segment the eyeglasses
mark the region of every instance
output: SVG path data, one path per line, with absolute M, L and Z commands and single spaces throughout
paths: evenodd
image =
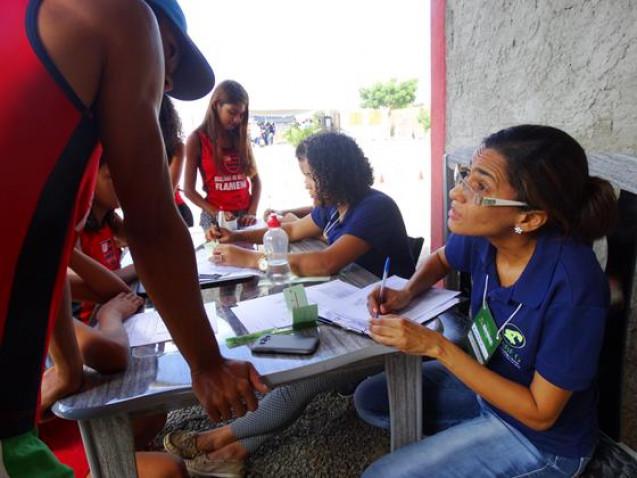
M 454 178 L 455 186 L 462 186 L 464 194 L 469 201 L 476 205 L 492 207 L 501 206 L 528 207 L 527 203 L 519 201 L 489 197 L 484 196 L 479 192 L 469 183 L 467 179 L 470 174 L 470 168 L 456 164 L 454 168 Z

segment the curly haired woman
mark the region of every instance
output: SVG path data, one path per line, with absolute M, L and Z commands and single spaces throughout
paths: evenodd
M 324 238 L 329 245 L 325 250 L 288 254 L 291 271 L 300 276 L 332 275 L 351 262 L 355 262 L 376 275 L 381 276 L 386 257 L 391 257 L 391 273 L 407 278 L 414 269 L 415 263 L 410 250 L 402 216 L 395 202 L 387 195 L 372 188 L 373 172 L 368 160 L 356 142 L 346 135 L 335 133 L 319 133 L 308 138 L 299 144 L 296 153 L 306 186 L 315 205 L 311 213 L 299 220 L 282 225 L 291 242 L 311 238 Z M 227 243 L 240 242 L 261 243 L 265 230 L 233 231 L 212 227 L 206 232 L 210 239 L 218 239 L 222 244 L 215 249 L 214 255 L 215 261 L 227 265 L 256 268 L 264 253 L 238 247 Z
M 324 250 L 289 254 L 289 264 L 297 275 L 331 275 L 350 263 L 355 262 L 377 275 L 381 275 L 385 258 L 390 255 L 393 274 L 408 277 L 414 272 L 415 262 L 408 245 L 404 222 L 397 206 L 390 197 L 370 187 L 373 181 L 372 167 L 355 141 L 343 134 L 321 133 L 308 138 L 297 147 L 296 153 L 306 185 L 315 205 L 311 213 L 299 220 L 282 225 L 292 241 L 323 236 L 329 245 Z M 261 445 L 271 434 L 288 426 L 302 413 L 307 403 L 319 393 L 354 385 L 368 376 L 372 370 L 362 370 L 355 373 L 338 371 L 300 381 L 272 390 L 261 402 L 257 411 L 248 414 L 223 427 L 204 432 L 178 431 L 165 435 L 164 446 L 168 452 L 186 459 L 186 466 L 190 471 L 203 476 L 241 476 L 243 461 Z M 262 253 L 241 248 L 228 244 L 221 244 L 215 250 L 216 259 L 225 264 L 256 267 Z M 265 230 L 232 232 L 225 229 L 212 228 L 207 233 L 223 242 L 245 241 L 260 242 Z

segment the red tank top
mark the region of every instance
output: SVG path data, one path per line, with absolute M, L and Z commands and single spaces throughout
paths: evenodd
M 105 221 L 99 230 L 91 232 L 84 229 L 80 234 L 79 239 L 82 252 L 94 259 L 111 271 L 117 270 L 121 268 L 121 262 L 122 250 L 116 245 L 114 233 L 110 225 Z M 78 318 L 87 324 L 95 308 L 95 304 L 86 302 L 82 302 Z
M 198 130 L 201 153 L 201 159 L 199 167 L 203 180 L 203 185 L 207 195 L 206 200 L 217 209 L 233 212 L 246 211 L 250 204 L 250 184 L 245 174 L 241 169 L 239 152 L 235 150 L 224 150 L 220 168 L 215 160 L 215 149 L 206 134 Z
M 179 190 L 175 190 L 174 197 L 175 203 L 178 205 L 186 204 Z
M 0 251 L 0 373 L 6 386 L 0 395 L 0 439 L 17 435 L 34 429 L 42 371 L 49 337 L 57 312 L 75 231 L 88 210 L 98 167 L 97 128 L 91 110 L 85 107 L 48 56 L 37 31 L 38 0 L 12 0 L 3 3 L 0 19 L 0 64 L 5 65 L 0 76 L 0 195 Z

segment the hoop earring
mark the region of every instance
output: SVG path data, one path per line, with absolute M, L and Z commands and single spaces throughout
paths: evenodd
M 523 232 L 523 230 L 520 225 L 516 225 L 513 229 L 516 234 L 521 235 Z

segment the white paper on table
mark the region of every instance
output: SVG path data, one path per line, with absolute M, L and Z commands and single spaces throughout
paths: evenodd
M 288 327 L 292 325 L 292 318 L 288 310 L 283 294 L 280 293 L 240 302 L 231 309 L 237 317 L 250 333 L 276 327 Z M 329 282 L 305 288 L 309 304 L 318 304 L 318 312 L 320 316 L 326 316 L 338 303 L 342 298 L 357 292 L 358 288 L 339 280 Z
M 461 292 L 440 288 L 431 288 L 430 290 L 414 299 L 410 305 L 398 313 L 416 322 L 422 323 L 430 319 L 459 302 L 458 296 Z M 334 311 L 341 315 L 353 319 L 363 320 L 367 321 L 369 317 L 369 313 L 367 309 L 367 298 L 369 294 L 376 287 L 380 285 L 380 281 L 358 290 L 356 293 L 342 299 L 339 303 L 339 308 Z M 399 290 L 403 289 L 408 280 L 396 276 L 392 276 L 387 279 L 385 286 L 394 289 Z
M 255 230 L 267 228 L 267 224 L 263 219 L 259 218 L 257 218 L 257 220 L 255 224 L 248 226 L 241 227 L 239 230 L 243 231 L 244 230 Z
M 206 241 L 205 233 L 202 228 L 198 226 L 195 226 L 188 229 L 193 244 L 194 250 L 204 245 Z
M 151 311 L 143 313 L 136 314 L 124 321 L 123 325 L 128 337 L 130 347 L 153 344 L 173 340 L 166 326 L 157 311 Z M 205 308 L 208 319 L 214 332 L 218 332 L 216 309 L 215 303 L 206 303 Z
M 334 280 L 329 282 L 305 288 L 309 304 L 318 304 L 319 316 L 351 330 L 364 333 L 367 329 L 370 315 L 367 306 L 367 296 L 379 283 L 373 284 L 361 289 L 340 280 Z M 250 333 L 276 327 L 290 327 L 293 321 L 287 308 L 283 294 L 280 293 L 241 302 L 231 309 Z M 423 323 L 433 318 L 459 302 L 458 296 L 459 292 L 442 289 L 432 289 L 425 294 L 417 298 L 410 306 L 399 313 L 418 323 Z M 396 289 L 402 289 L 408 280 L 393 275 L 386 281 L 386 286 Z
M 240 302 L 231 309 L 236 316 L 250 333 L 276 327 L 287 327 L 292 325 L 292 317 L 288 310 L 284 297 L 282 293 L 278 293 L 249 300 Z
M 254 276 L 259 275 L 259 271 L 255 269 L 230 266 L 225 266 L 214 263 L 209 257 L 209 253 L 205 248 L 197 251 L 196 254 L 197 268 L 199 274 L 220 274 L 224 277 L 232 278 L 242 276 Z

